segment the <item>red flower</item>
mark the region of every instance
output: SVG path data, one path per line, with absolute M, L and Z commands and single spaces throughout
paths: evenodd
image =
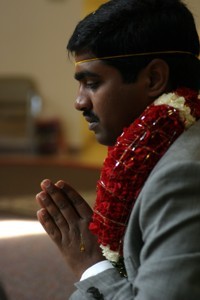
M 98 235 L 98 242 L 105 246 L 109 245 L 111 250 L 118 251 L 122 256 L 123 242 L 123 238 L 131 211 L 138 196 L 146 180 L 153 168 L 159 160 L 181 133 L 185 130 L 184 123 L 179 116 L 178 110 L 166 105 L 160 105 L 156 106 L 152 103 L 144 112 L 141 116 L 137 119 L 127 128 L 125 128 L 123 134 L 118 138 L 115 147 L 108 147 L 108 155 L 105 161 L 102 169 L 101 176 L 97 184 L 97 196 L 94 208 L 93 220 L 89 227 L 92 232 Z M 192 115 L 198 119 L 200 116 L 200 102 L 197 98 L 197 93 L 188 89 L 178 89 L 176 93 L 184 97 L 186 101 L 186 105 L 190 107 Z

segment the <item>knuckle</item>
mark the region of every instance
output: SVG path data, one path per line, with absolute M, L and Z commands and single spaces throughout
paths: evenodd
M 57 219 L 57 222 L 56 222 L 59 227 L 66 227 L 66 223 L 63 217 L 61 217 Z
M 59 201 L 57 204 L 60 210 L 62 210 L 66 209 L 69 205 L 68 206 L 67 202 L 63 201 Z
M 56 188 L 52 185 L 48 188 L 49 195 L 50 193 L 52 196 L 56 194 L 57 192 Z
M 71 198 L 70 198 L 74 206 L 77 206 L 83 203 L 83 200 L 81 196 L 75 193 L 72 193 Z
M 49 234 L 51 237 L 55 242 L 59 242 L 60 240 L 60 235 L 56 230 L 52 229 L 51 230 Z
M 61 216 L 59 213 L 55 213 L 51 215 L 53 216 L 52 217 L 53 219 L 56 223 L 60 221 L 59 220 Z

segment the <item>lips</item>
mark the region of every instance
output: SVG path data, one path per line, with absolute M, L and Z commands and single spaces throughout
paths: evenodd
M 88 129 L 92 131 L 97 131 L 97 129 L 98 123 L 96 122 L 92 122 L 94 123 L 89 123 Z
M 98 121 L 94 118 L 87 116 L 85 116 L 85 120 L 89 123 L 94 123 Z
M 91 111 L 87 110 L 84 110 L 83 113 L 83 115 L 88 122 L 98 122 L 99 120 L 97 116 Z
M 85 117 L 85 120 L 89 123 L 88 128 L 89 130 L 93 130 L 94 131 L 98 124 L 97 120 L 93 118 L 87 117 Z
M 83 115 L 85 118 L 85 119 L 89 124 L 89 130 L 95 130 L 95 129 L 97 126 L 99 122 L 99 119 L 93 114 L 89 112 L 84 112 Z

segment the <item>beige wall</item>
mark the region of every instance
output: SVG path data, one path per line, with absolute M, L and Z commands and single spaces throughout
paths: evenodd
M 9 75 L 27 75 L 35 79 L 44 100 L 43 113 L 44 116 L 56 116 L 60 117 L 64 128 L 65 135 L 70 142 L 75 145 L 80 143 L 80 125 L 79 127 L 80 118 L 79 114 L 75 111 L 73 106 L 76 93 L 76 84 L 73 78 L 74 65 L 67 60 L 66 49 L 65 51 L 67 41 L 74 28 L 75 24 L 79 21 L 82 10 L 82 0 L 0 0 L 0 39 L 1 43 L 0 50 L 0 76 Z
M 68 39 L 73 30 L 75 25 L 84 14 L 92 10 L 105 1 L 101 0 L 0 0 L 0 39 L 1 43 L 0 50 L 0 76 L 9 75 L 28 75 L 35 79 L 44 100 L 43 115 L 54 116 L 59 116 L 62 122 L 66 139 L 74 146 L 82 144 L 84 137 L 81 130 L 83 124 L 79 113 L 74 110 L 74 101 L 76 94 L 77 85 L 73 78 L 74 65 L 67 59 L 65 48 Z M 188 0 L 186 2 L 192 10 L 197 21 L 198 27 L 200 27 L 200 0 Z
M 200 36 L 200 1 L 198 0 L 186 0 L 183 2 L 185 2 L 192 12 L 194 16 L 197 26 L 197 28 Z
M 108 0 L 83 0 L 84 5 L 83 6 L 83 14 L 86 14 L 97 9 L 101 4 L 107 2 Z

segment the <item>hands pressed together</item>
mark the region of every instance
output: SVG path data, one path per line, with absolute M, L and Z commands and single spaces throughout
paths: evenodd
M 85 200 L 71 187 L 63 181 L 61 180 L 54 184 L 48 179 L 45 179 L 41 184 L 42 191 L 36 195 L 36 199 L 41 208 L 37 213 L 38 219 L 51 239 L 55 242 L 65 259 L 68 265 L 79 279 L 83 272 L 92 265 L 104 259 L 102 255 L 101 251 L 97 242 L 97 238 L 89 231 L 88 226 L 92 216 L 92 210 Z

